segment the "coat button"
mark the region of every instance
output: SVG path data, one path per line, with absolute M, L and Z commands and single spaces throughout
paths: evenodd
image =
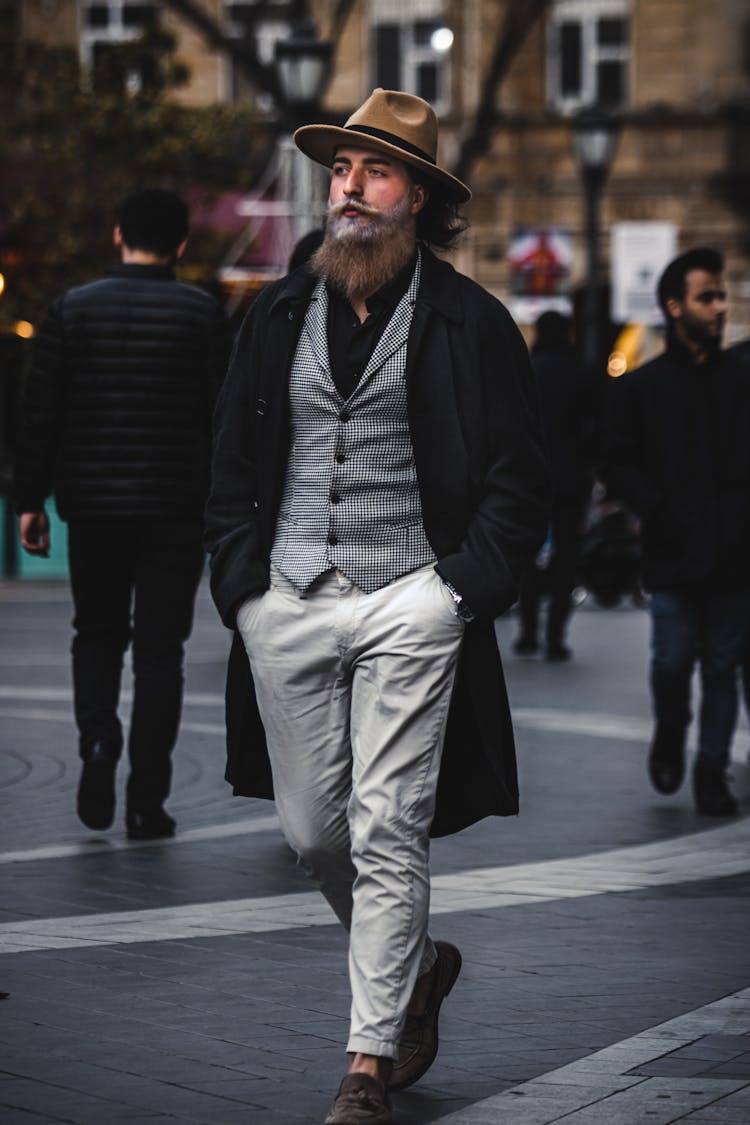
M 338 539 L 335 535 L 331 535 L 328 539 L 328 544 L 331 546 L 336 546 L 338 543 Z
M 337 504 L 339 503 L 341 498 L 338 494 L 334 493 L 332 493 L 330 499 L 332 504 Z
M 336 453 L 335 458 L 336 462 L 340 464 L 344 463 L 346 460 L 346 456 L 342 453 Z
M 350 412 L 346 410 L 342 410 L 339 415 L 339 420 L 345 423 L 349 421 L 351 416 Z

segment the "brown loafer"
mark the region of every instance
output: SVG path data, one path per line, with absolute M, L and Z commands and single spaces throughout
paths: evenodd
M 433 982 L 425 1011 L 421 1016 L 407 1016 L 399 1047 L 399 1055 L 393 1067 L 389 1088 L 397 1090 L 410 1086 L 423 1076 L 433 1063 L 438 1053 L 438 1016 L 443 999 L 449 994 L 461 970 L 462 960 L 459 950 L 451 944 L 439 941 L 435 943 L 438 956 L 434 968 Z
M 392 1116 L 385 1086 L 380 1080 L 363 1073 L 350 1073 L 343 1079 L 335 1100 L 325 1120 L 324 1125 L 391 1125 Z

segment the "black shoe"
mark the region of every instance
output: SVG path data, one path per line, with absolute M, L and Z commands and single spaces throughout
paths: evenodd
M 703 767 L 696 765 L 693 774 L 693 784 L 696 807 L 698 812 L 705 815 L 726 817 L 735 816 L 738 812 L 738 802 L 729 790 L 724 770 Z
M 432 1065 L 437 1055 L 439 1042 L 438 1029 L 438 1020 L 441 1004 L 453 987 L 461 969 L 462 959 L 459 950 L 448 942 L 435 942 L 438 958 L 431 971 L 433 975 L 430 993 L 424 1013 L 419 1016 L 407 1016 L 399 1047 L 399 1054 L 394 1064 L 391 1077 L 388 1084 L 390 1089 L 398 1090 L 410 1086 L 421 1078 Z
M 175 833 L 176 823 L 174 819 L 165 812 L 162 807 L 144 812 L 134 812 L 129 810 L 126 815 L 127 838 L 133 840 L 148 840 L 172 837 Z
M 324 1125 L 391 1125 L 392 1119 L 390 1104 L 384 1084 L 379 1080 L 367 1074 L 355 1072 L 347 1075 L 342 1082 L 334 1102 L 325 1119 Z
M 573 655 L 572 650 L 564 644 L 559 643 L 551 643 L 547 645 L 545 656 L 546 660 L 550 662 L 564 662 L 570 660 Z
M 682 726 L 667 726 L 658 722 L 649 755 L 648 768 L 652 783 L 658 792 L 667 795 L 675 793 L 680 787 L 684 778 L 685 764 L 685 746 L 686 728 Z
M 538 644 L 535 638 L 521 634 L 512 645 L 513 650 L 518 656 L 535 655 L 538 651 Z
M 113 822 L 115 809 L 115 774 L 118 756 L 101 743 L 94 743 L 85 753 L 77 796 L 77 810 L 80 820 L 91 830 L 103 830 L 109 828 Z

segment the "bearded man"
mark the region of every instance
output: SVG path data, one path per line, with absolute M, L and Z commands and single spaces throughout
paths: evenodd
M 547 516 L 547 478 L 526 347 L 504 306 L 429 250 L 450 246 L 462 228 L 457 206 L 471 197 L 468 188 L 437 164 L 437 122 L 429 104 L 409 94 L 377 89 L 343 127 L 312 125 L 298 129 L 294 140 L 305 154 L 331 167 L 330 209 L 324 242 L 308 265 L 261 292 L 241 331 L 216 416 L 214 479 L 207 512 L 207 544 L 212 556 L 212 592 L 224 623 L 236 631 L 228 682 L 228 777 L 237 793 L 274 797 L 285 836 L 350 935 L 351 1016 L 348 1071 L 325 1122 L 331 1125 L 391 1122 L 388 1090 L 406 1087 L 424 1074 L 438 1053 L 437 1015 L 462 966 L 457 948 L 429 938 L 429 836 L 457 831 L 484 816 L 516 813 L 518 798 L 512 730 L 492 620 L 515 602 L 520 574 L 544 538 Z
M 692 775 L 697 812 L 712 816 L 733 816 L 739 808 L 725 777 L 737 712 L 737 673 L 750 623 L 750 455 L 750 380 L 740 352 L 720 349 L 728 309 L 721 253 L 708 247 L 686 251 L 667 266 L 658 282 L 658 298 L 667 323 L 666 352 L 618 381 L 612 389 L 604 442 L 605 475 L 610 493 L 623 499 L 642 519 L 643 583 L 650 592 L 651 636 L 650 684 L 656 723 L 648 761 L 651 782 L 661 794 L 674 794 L 683 782 L 692 674 L 697 660 L 700 666 L 701 698 L 697 754 Z

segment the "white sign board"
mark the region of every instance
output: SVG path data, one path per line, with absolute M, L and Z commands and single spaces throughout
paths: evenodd
M 656 286 L 663 269 L 677 254 L 677 227 L 671 222 L 623 222 L 613 224 L 611 230 L 611 318 L 616 323 L 632 323 L 648 325 L 658 325 L 664 322 L 656 296 Z

